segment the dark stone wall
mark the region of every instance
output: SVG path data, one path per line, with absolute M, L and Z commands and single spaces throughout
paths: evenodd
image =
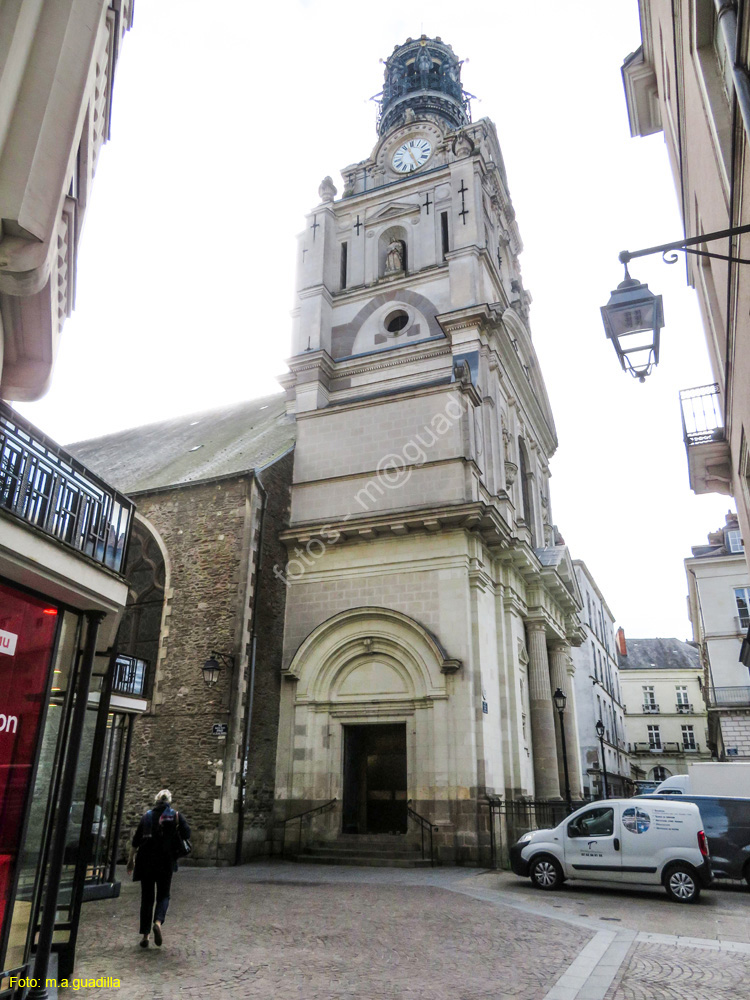
M 168 551 L 171 572 L 166 583 L 167 610 L 160 657 L 155 668 L 150 711 L 135 722 L 122 834 L 129 837 L 159 788 L 170 787 L 177 808 L 183 810 L 193 830 L 194 864 L 225 864 L 233 861 L 237 827 L 238 789 L 233 800 L 224 787 L 225 814 L 217 811 L 225 781 L 239 782 L 243 725 L 231 725 L 231 707 L 238 697 L 242 678 L 249 676 L 249 634 L 242 626 L 255 582 L 245 579 L 256 563 L 249 558 L 248 543 L 257 548 L 258 528 L 250 523 L 251 475 L 136 496 L 137 511 L 157 529 Z M 285 552 L 277 537 L 288 522 L 292 457 L 291 453 L 260 476 L 268 495 L 259 596 L 255 691 L 249 760 L 245 854 L 265 850 L 273 796 L 285 588 L 272 572 L 275 561 L 284 566 Z M 206 688 L 200 669 L 212 650 L 235 656 L 236 669 L 223 668 L 215 688 Z M 212 736 L 213 724 L 229 723 L 229 738 Z
M 289 524 L 293 454 L 289 455 L 260 475 L 268 497 L 263 544 L 258 602 L 258 633 L 256 647 L 256 668 L 254 701 L 245 790 L 245 827 L 243 839 L 243 857 L 271 852 L 272 822 L 278 730 L 286 587 L 281 576 L 273 573 L 275 565 L 283 571 L 288 555 L 286 547 L 279 539 L 279 532 Z

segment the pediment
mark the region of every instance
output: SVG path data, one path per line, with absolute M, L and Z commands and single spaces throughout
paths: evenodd
M 398 218 L 421 213 L 421 206 L 417 203 L 413 203 L 401 201 L 393 201 L 375 210 L 366 220 L 368 223 L 389 221 Z

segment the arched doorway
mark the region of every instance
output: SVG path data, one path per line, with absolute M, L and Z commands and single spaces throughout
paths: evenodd
M 409 800 L 434 818 L 440 811 L 448 816 L 452 765 L 447 711 L 449 675 L 460 668 L 460 662 L 449 658 L 434 635 L 413 619 L 391 609 L 364 607 L 346 611 L 319 625 L 302 643 L 289 666 L 282 702 L 277 773 L 277 799 L 286 800 L 286 815 L 336 799 L 336 807 L 323 817 L 330 838 L 343 833 L 393 833 L 406 831 L 406 805 Z

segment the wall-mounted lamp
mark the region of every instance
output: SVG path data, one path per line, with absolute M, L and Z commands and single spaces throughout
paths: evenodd
M 659 341 L 663 320 L 662 297 L 651 292 L 646 285 L 631 277 L 628 271 L 628 264 L 634 258 L 661 253 L 665 263 L 673 264 L 679 259 L 678 252 L 723 260 L 739 264 L 750 264 L 750 260 L 697 248 L 698 246 L 750 232 L 750 224 L 634 251 L 622 251 L 619 255 L 620 262 L 625 265 L 625 278 L 611 294 L 610 300 L 601 310 L 606 335 L 612 342 L 622 368 L 643 382 L 659 361 Z
M 218 681 L 219 675 L 221 671 L 221 666 L 219 662 L 220 659 L 225 666 L 234 667 L 234 656 L 228 655 L 212 651 L 209 658 L 205 662 L 202 668 L 204 683 L 209 687 L 213 687 Z

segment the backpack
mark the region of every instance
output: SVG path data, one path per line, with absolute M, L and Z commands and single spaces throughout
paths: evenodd
M 144 839 L 151 838 L 162 847 L 163 851 L 176 859 L 184 858 L 192 852 L 192 845 L 190 840 L 182 836 L 179 829 L 179 813 L 173 809 L 171 805 L 167 805 L 158 817 L 158 822 L 154 830 L 154 812 L 150 809 L 145 816 L 146 820 L 144 834 Z

